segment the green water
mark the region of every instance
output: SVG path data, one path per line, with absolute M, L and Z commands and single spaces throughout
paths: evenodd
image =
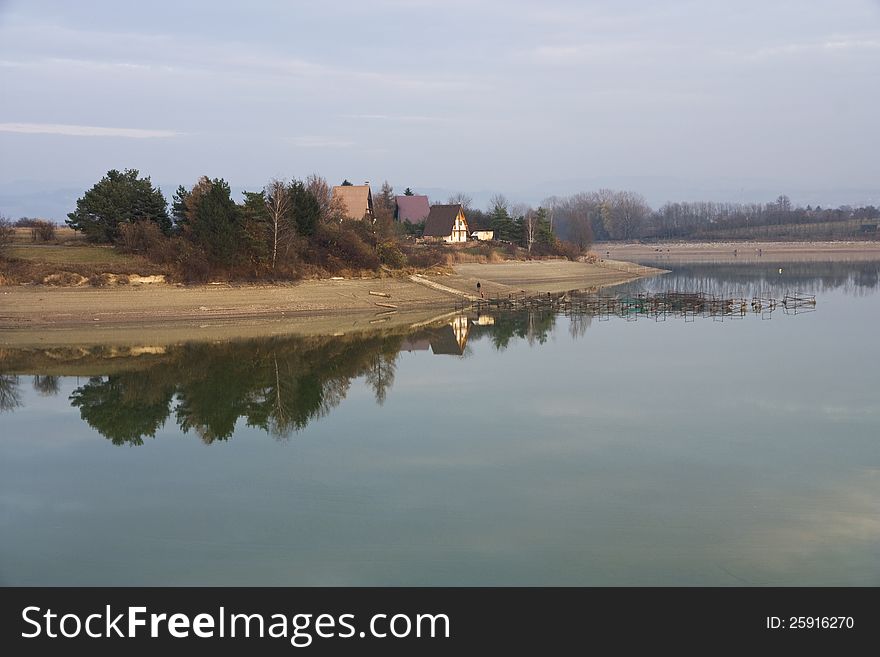
M 880 263 L 816 263 L 763 264 L 673 266 L 672 274 L 626 286 L 620 294 L 670 289 L 781 297 L 792 290 L 817 294 L 816 311 L 730 318 L 638 318 L 535 315 L 466 316 L 443 326 L 373 335 L 181 345 L 156 353 L 102 349 L 2 352 L 0 363 L 0 584 L 233 585 L 880 585 Z

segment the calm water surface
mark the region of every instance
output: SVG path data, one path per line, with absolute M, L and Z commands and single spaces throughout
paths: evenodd
M 0 353 L 0 584 L 507 585 L 880 585 L 880 263 L 765 263 L 748 265 L 674 265 L 672 274 L 626 286 L 620 294 L 673 289 L 747 296 L 815 292 L 816 311 L 718 319 L 669 317 L 664 321 L 523 314 L 480 318 L 474 315 L 413 333 L 391 332 L 366 337 L 296 338 L 171 347 Z

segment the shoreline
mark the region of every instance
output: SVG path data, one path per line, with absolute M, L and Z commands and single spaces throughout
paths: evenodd
M 205 285 L 192 287 L 158 284 L 105 288 L 30 286 L 0 286 L 0 347 L 54 346 L 94 344 L 168 344 L 194 340 L 220 340 L 281 335 L 331 335 L 361 331 L 418 325 L 454 311 L 456 306 L 474 299 L 478 280 L 485 295 L 515 292 L 556 292 L 574 289 L 600 289 L 664 271 L 630 264 L 629 269 L 611 264 L 545 260 L 456 265 L 452 274 L 432 276 L 304 281 L 286 285 Z
M 880 241 L 836 241 L 768 242 L 754 241 L 692 242 L 671 240 L 657 243 L 629 243 L 607 242 L 594 244 L 593 251 L 603 258 L 612 258 L 634 262 L 721 262 L 758 262 L 762 260 L 789 261 L 862 261 L 880 259 Z

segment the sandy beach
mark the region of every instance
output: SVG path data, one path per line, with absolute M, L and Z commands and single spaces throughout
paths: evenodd
M 16 286 L 0 287 L 0 346 L 83 344 L 168 343 L 191 339 L 211 340 L 284 334 L 327 334 L 422 323 L 454 310 L 456 303 L 474 297 L 478 280 L 485 295 L 520 291 L 543 292 L 610 286 L 658 271 L 620 263 L 587 263 L 553 260 L 458 265 L 452 274 L 417 277 L 395 277 L 371 279 L 312 280 L 286 285 L 227 285 L 181 286 L 162 284 L 100 288 L 84 287 Z

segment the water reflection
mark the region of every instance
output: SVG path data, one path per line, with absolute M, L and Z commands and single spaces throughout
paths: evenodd
M 87 375 L 68 397 L 71 405 L 79 410 L 81 419 L 115 445 L 141 445 L 172 419 L 183 433 L 195 432 L 205 444 L 232 438 L 239 420 L 278 439 L 286 439 L 329 413 L 345 399 L 353 382 L 361 377 L 370 388 L 378 405 L 384 404 L 394 384 L 399 354 L 424 351 L 440 357 L 468 357 L 469 345 L 484 339 L 501 352 L 520 339 L 532 347 L 546 343 L 562 315 L 552 309 L 500 313 L 461 313 L 432 326 L 344 336 L 266 338 L 218 343 L 189 343 L 164 347 L 148 346 L 8 350 L 0 356 L 0 369 L 11 373 L 0 376 L 0 410 L 11 411 L 22 405 L 21 387 L 26 374 L 32 375 L 32 387 L 41 397 L 59 394 L 61 375 Z M 565 316 L 570 337 L 583 338 L 595 315 L 587 312 L 567 312 Z
M 462 313 L 432 325 L 326 338 L 276 338 L 216 344 L 0 351 L 0 426 L 0 581 L 7 584 L 394 585 L 703 585 L 707 584 L 842 585 L 878 584 L 880 461 L 876 326 L 880 321 L 877 299 L 852 298 L 863 275 L 854 270 L 849 282 L 833 273 L 813 286 L 804 277 L 791 286 L 818 293 L 818 312 L 793 318 L 777 311 L 769 323 L 752 313 L 733 323 L 671 316 L 668 321 L 546 312 Z M 742 297 L 768 277 L 699 270 L 699 280 Z M 637 293 L 664 285 L 697 292 L 700 286 L 663 276 L 631 287 Z M 148 444 L 139 450 L 115 449 L 119 445 Z M 294 438 L 293 444 L 279 444 L 269 437 Z
M 880 284 L 880 260 L 851 262 L 793 261 L 762 260 L 743 262 L 705 263 L 677 262 L 667 260 L 644 260 L 642 264 L 670 270 L 666 275 L 641 280 L 618 288 L 620 290 L 634 290 L 656 292 L 670 290 L 697 289 L 707 293 L 725 296 L 771 296 L 780 298 L 791 292 L 828 293 L 836 290 L 852 296 L 864 296 L 872 293 Z
M 43 397 L 60 393 L 60 375 L 86 372 L 89 378 L 68 397 L 84 421 L 115 445 L 140 445 L 172 419 L 184 433 L 195 432 L 206 444 L 231 438 L 240 419 L 278 439 L 288 438 L 340 405 L 355 380 L 364 378 L 379 405 L 384 404 L 394 384 L 398 359 L 403 352 L 428 352 L 437 356 L 468 357 L 470 344 L 485 339 L 497 350 L 504 350 L 519 339 L 532 346 L 546 343 L 561 316 L 552 309 L 500 313 L 462 313 L 429 327 L 332 337 L 282 337 L 213 344 L 197 343 L 168 346 L 108 347 L 4 351 L 0 358 L 0 398 L 0 411 L 12 411 L 21 406 L 24 375 L 31 375 L 32 388 Z M 880 280 L 880 262 L 835 263 L 831 262 L 676 264 L 669 274 L 616 287 L 617 296 L 680 290 L 686 287 L 710 294 L 734 294 L 742 298 L 787 295 L 793 290 L 836 291 L 857 295 L 876 289 Z M 575 339 L 584 337 L 593 320 L 609 320 L 607 313 L 567 312 L 568 334 Z M 761 312 L 763 320 L 772 314 Z
M 5 411 L 9 411 L 21 406 L 21 396 L 19 388 L 19 383 L 20 377 L 13 375 L 5 375 L 0 375 L 0 412 Z
M 70 405 L 79 409 L 81 419 L 114 444 L 142 445 L 145 438 L 153 437 L 171 417 L 184 433 L 194 432 L 207 444 L 232 437 L 239 419 L 277 438 L 287 438 L 341 404 L 354 380 L 362 377 L 372 390 L 377 404 L 382 405 L 393 385 L 399 353 L 430 350 L 436 356 L 466 356 L 468 341 L 489 337 L 497 349 L 505 349 L 515 337 L 542 344 L 556 322 L 553 313 L 515 313 L 500 317 L 462 313 L 439 325 L 409 331 L 346 336 L 270 338 L 215 344 L 197 343 L 158 347 L 48 349 L 9 351 L 2 356 L 2 368 L 8 371 L 41 372 L 32 376 L 32 386 L 41 396 L 58 394 L 60 377 L 43 371 L 65 371 L 63 363 L 76 364 L 71 371 L 112 372 L 107 374 L 93 373 L 70 394 Z M 0 375 L 0 410 L 10 411 L 21 406 L 22 374 Z

